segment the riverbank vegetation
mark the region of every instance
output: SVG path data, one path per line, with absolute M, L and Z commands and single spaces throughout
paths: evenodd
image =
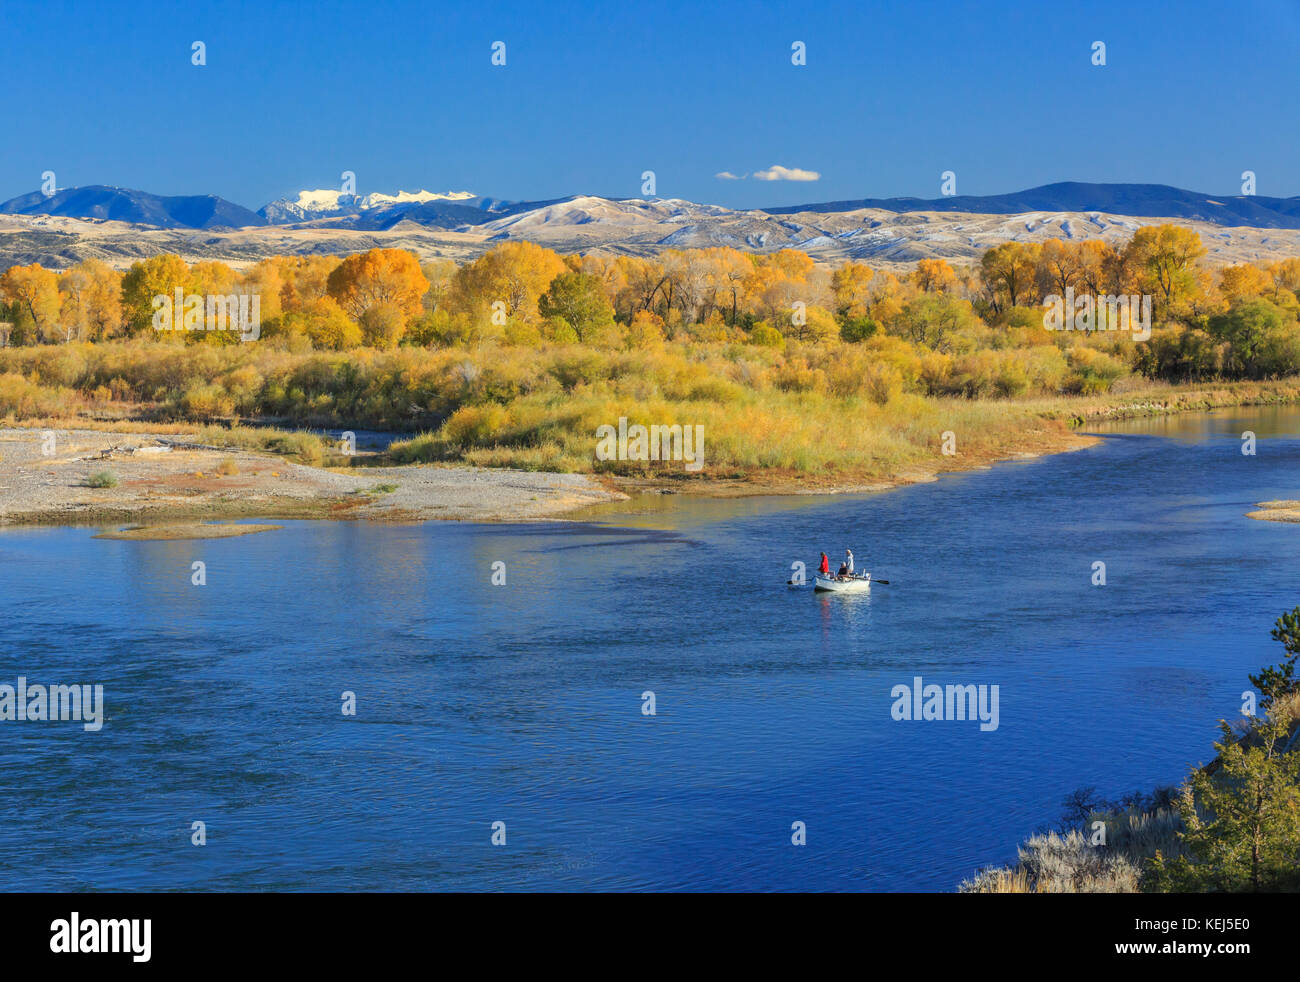
M 1207 766 L 1195 768 L 1180 789 L 1159 789 L 1151 795 L 1134 794 L 1118 802 L 1101 801 L 1090 787 L 1069 796 L 1060 828 L 1031 836 L 1019 849 L 1016 866 L 983 870 L 960 886 L 961 892 L 1294 892 L 1300 889 L 1300 687 L 1294 675 L 1300 647 L 1300 611 L 1299 607 L 1279 618 L 1271 635 L 1287 652 L 1282 662 L 1249 677 L 1259 694 L 1258 712 L 1233 723 L 1220 721 L 1221 737 L 1214 745 L 1217 756 Z
M 595 430 L 605 424 L 704 426 L 706 476 L 782 472 L 822 481 L 877 477 L 936 462 L 947 430 L 957 438 L 953 467 L 1024 450 L 1060 449 L 1069 443 L 1068 425 L 1092 414 L 1164 411 L 1183 402 L 1227 404 L 1295 399 L 1300 387 L 1279 381 L 1300 371 L 1300 260 L 1208 269 L 1197 233 L 1173 225 L 1141 228 L 1122 249 L 1098 241 L 1000 244 L 966 269 L 928 258 L 903 275 L 851 261 L 831 269 L 792 249 L 756 256 L 725 248 L 666 251 L 657 258 L 563 256 L 527 242 L 506 242 L 465 265 L 382 249 L 344 258 L 320 256 L 270 258 L 242 270 L 165 255 L 142 260 L 123 273 L 92 260 L 61 271 L 15 266 L 0 277 L 0 419 L 125 418 L 226 424 L 250 417 L 294 426 L 399 429 L 418 434 L 393 447 L 393 459 L 574 471 L 597 470 L 636 476 L 681 471 L 680 463 L 595 460 Z M 154 331 L 153 298 L 176 293 L 205 297 L 255 293 L 260 299 L 260 338 L 240 344 L 238 331 Z M 1101 297 L 1141 293 L 1153 297 L 1151 335 L 1144 339 L 1100 303 L 1090 331 L 1047 331 L 1042 300 L 1069 291 Z

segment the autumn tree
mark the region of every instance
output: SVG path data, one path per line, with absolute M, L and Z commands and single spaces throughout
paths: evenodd
M 755 257 L 753 271 L 746 277 L 744 288 L 752 312 L 761 319 L 788 326 L 796 304 L 802 303 L 805 309 L 835 303 L 831 277 L 817 271 L 811 258 L 797 250 L 784 249 L 770 255 Z
M 815 267 L 815 262 L 810 256 L 800 250 L 788 249 L 782 249 L 774 253 L 761 258 L 763 264 L 772 266 L 778 269 L 789 279 L 802 282 L 807 280 Z
M 1282 302 L 1284 298 L 1280 295 L 1284 290 L 1293 297 L 1300 297 L 1300 258 L 1288 258 L 1271 264 L 1266 268 L 1273 285 L 1273 294 L 1272 299 L 1276 302 Z
M 617 316 L 629 324 L 638 311 L 655 312 L 668 277 L 661 264 L 655 260 L 638 257 L 619 256 L 613 261 L 618 273 L 618 288 L 612 300 Z
M 556 252 L 528 242 L 505 242 L 460 268 L 454 279 L 452 303 L 457 310 L 476 317 L 490 310 L 496 301 L 503 302 L 507 315 L 532 320 L 538 317 L 537 300 L 548 288 L 554 278 L 568 269 Z
M 1035 282 L 1037 267 L 1037 249 L 1027 244 L 1016 242 L 1007 242 L 986 251 L 981 260 L 981 275 L 995 312 L 1004 312 L 1028 299 Z
M 904 305 L 915 296 L 915 291 L 905 282 L 890 272 L 881 270 L 874 274 L 869 285 L 868 293 L 869 297 L 868 312 L 869 317 L 882 325 L 894 323 L 901 315 Z
M 1196 231 L 1179 226 L 1166 224 L 1158 226 L 1145 226 L 1137 230 L 1125 250 L 1126 264 L 1136 273 L 1140 291 L 1155 296 L 1162 312 L 1167 314 L 1173 310 L 1178 302 L 1189 296 L 1196 289 L 1195 263 L 1208 252 Z
M 652 312 L 643 310 L 637 312 L 624 332 L 624 347 L 629 350 L 661 348 L 665 340 L 662 319 Z
M 121 274 L 99 260 L 88 259 L 69 268 L 59 279 L 59 289 L 61 301 L 61 318 L 66 338 L 70 339 L 74 334 L 79 339 L 105 340 L 115 335 L 120 328 L 122 315 L 121 298 Z
M 1107 242 L 1099 240 L 1086 240 L 1078 244 L 1075 253 L 1076 268 L 1078 284 L 1082 291 L 1093 296 L 1116 295 L 1125 292 L 1117 282 L 1112 288 L 1110 280 L 1116 269 L 1116 252 Z
M 185 293 L 203 296 L 227 296 L 233 293 L 239 278 L 237 273 L 224 262 L 204 260 L 190 266 L 184 285 Z
M 908 302 L 902 309 L 893 332 L 917 344 L 940 351 L 952 351 L 960 335 L 972 333 L 982 327 L 967 301 L 942 295 L 925 295 Z
M 1074 244 L 1053 238 L 1042 243 L 1038 256 L 1038 267 L 1037 271 L 1038 283 L 1044 294 L 1054 294 L 1064 298 L 1067 289 L 1077 286 L 1081 278 L 1081 267 L 1079 251 Z
M 422 311 L 422 297 L 430 286 L 415 256 L 404 249 L 373 249 L 365 253 L 348 256 L 330 274 L 327 281 L 327 292 L 349 316 L 360 323 L 369 311 L 383 309 L 372 317 L 374 336 L 388 336 L 393 317 L 406 321 Z
M 8 269 L 0 278 L 0 295 L 16 306 L 21 315 L 30 318 L 35 341 L 49 341 L 58 338 L 58 322 L 60 311 L 60 301 L 57 275 L 37 264 L 26 266 L 15 266 Z
M 162 254 L 133 264 L 122 279 L 122 300 L 123 314 L 129 333 L 136 336 L 152 334 L 152 322 L 155 309 L 153 301 L 158 296 L 173 297 L 177 288 L 184 288 L 188 275 L 188 269 L 181 257 L 171 254 Z
M 791 299 L 801 299 L 801 291 L 791 284 L 782 271 L 772 265 L 757 261 L 744 280 L 743 291 L 747 301 L 746 305 L 750 313 L 763 320 L 777 319 L 789 314 Z
M 668 250 L 661 257 L 668 280 L 670 305 L 678 307 L 685 323 L 693 323 L 706 319 L 709 311 L 710 279 L 706 257 L 698 250 Z
M 951 266 L 943 259 L 920 259 L 912 275 L 917 288 L 926 293 L 941 292 L 946 292 L 954 288 L 958 282 L 957 275 Z
M 786 337 L 792 337 L 804 343 L 823 344 L 839 335 L 840 327 L 831 313 L 820 306 L 812 305 L 805 308 L 802 319 L 791 316 L 788 327 L 783 326 L 783 332 Z
M 378 349 L 392 349 L 401 341 L 410 318 L 404 309 L 394 303 L 380 302 L 367 307 L 361 315 L 360 322 L 363 344 Z
M 74 337 L 78 340 L 84 340 L 89 332 L 89 318 L 85 308 L 90 289 L 90 277 L 82 270 L 73 268 L 64 272 L 58 279 L 58 292 L 60 301 L 59 320 L 63 329 L 65 341 L 71 341 Z
M 296 256 L 276 258 L 273 262 L 278 272 L 280 284 L 280 304 L 282 312 L 289 313 L 309 306 L 328 295 L 328 277 L 341 261 L 335 256 Z
M 871 286 L 875 272 L 865 264 L 850 261 L 844 263 L 835 270 L 831 279 L 831 288 L 835 312 L 844 318 L 865 318 L 872 298 Z
M 321 296 L 296 306 L 293 310 L 284 315 L 283 328 L 286 333 L 300 332 L 308 337 L 314 347 L 321 349 L 346 350 L 360 346 L 363 340 L 362 328 L 346 314 L 330 296 Z
M 1249 263 L 1245 263 L 1224 267 L 1219 273 L 1219 288 L 1225 301 L 1230 305 L 1246 299 L 1253 299 L 1273 295 L 1273 283 L 1270 274 Z
M 712 260 L 709 271 L 714 292 L 720 306 L 728 306 L 728 323 L 734 327 L 738 320 L 745 282 L 753 267 L 751 256 L 734 249 L 722 247 L 708 250 Z
M 458 267 L 452 260 L 439 258 L 421 264 L 421 271 L 429 282 L 429 286 L 422 298 L 423 309 L 427 312 L 437 311 L 444 308 L 451 293 L 453 283 Z

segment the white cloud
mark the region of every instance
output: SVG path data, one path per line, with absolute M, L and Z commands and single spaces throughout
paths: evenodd
M 781 180 L 807 182 L 819 180 L 821 176 L 819 172 L 795 168 L 788 168 L 778 165 L 774 165 L 764 170 L 756 171 L 753 176 L 757 179 L 767 181 L 777 181 Z
M 725 180 L 744 180 L 747 175 L 736 175 L 729 171 L 723 171 L 715 174 L 715 178 Z

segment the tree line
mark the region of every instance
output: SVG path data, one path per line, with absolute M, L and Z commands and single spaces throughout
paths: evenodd
M 220 261 L 187 262 L 173 254 L 150 257 L 121 272 L 94 258 L 57 272 L 37 264 L 11 267 L 0 276 L 0 347 L 152 338 L 160 343 L 238 344 L 229 332 L 186 332 L 162 336 L 152 329 L 155 296 L 258 294 L 261 302 L 263 340 L 289 350 L 349 350 L 358 348 L 573 345 L 626 350 L 672 342 L 741 343 L 769 347 L 852 344 L 883 334 L 945 357 L 963 357 L 975 352 L 1089 345 L 1112 362 L 1098 377 L 1136 371 L 1153 378 L 1272 377 L 1300 371 L 1300 259 L 1214 268 L 1203 262 L 1208 251 L 1196 232 L 1174 224 L 1142 227 L 1121 247 L 1099 240 L 1002 243 L 968 266 L 923 258 L 905 273 L 854 261 L 827 267 L 797 249 L 757 255 L 725 247 L 666 251 L 653 258 L 561 254 L 528 242 L 505 242 L 463 265 L 441 257 L 424 261 L 402 249 L 376 249 L 356 255 L 270 257 L 240 270 Z M 1069 290 L 1096 296 L 1139 293 L 1153 297 L 1156 330 L 1145 342 L 1112 335 L 1088 339 L 1052 334 L 1043 328 L 1042 303 Z M 1000 388 L 1013 395 L 1019 387 L 1014 378 Z

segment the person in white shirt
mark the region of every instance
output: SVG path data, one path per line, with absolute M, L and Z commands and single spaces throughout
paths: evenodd
M 846 549 L 846 554 L 845 565 L 847 568 L 847 572 L 849 576 L 853 576 L 855 574 L 853 553 L 848 549 Z

